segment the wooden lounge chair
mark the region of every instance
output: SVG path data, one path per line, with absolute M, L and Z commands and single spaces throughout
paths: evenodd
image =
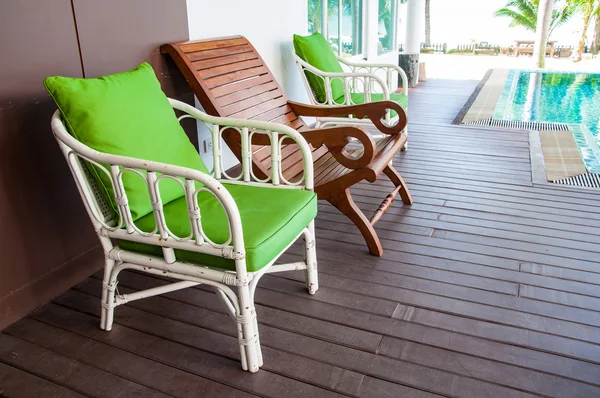
M 382 101 L 360 105 L 327 107 L 306 105 L 288 100 L 259 54 L 247 39 L 241 36 L 166 44 L 161 47 L 161 52 L 172 57 L 193 90 L 206 112 L 216 116 L 265 121 L 284 124 L 299 131 L 311 145 L 314 163 L 315 191 L 320 199 L 327 200 L 349 218 L 361 231 L 371 254 L 381 256 L 383 251 L 374 227 L 399 193 L 405 204 L 411 204 L 412 200 L 405 183 L 400 175 L 392 166 L 392 159 L 401 149 L 408 137 L 402 133 L 407 123 L 406 113 L 401 106 L 392 101 Z M 297 181 L 303 172 L 297 145 L 291 144 L 284 147 L 276 157 L 272 157 L 269 140 L 260 140 L 257 134 L 252 139 L 252 153 L 243 153 L 239 132 L 226 130 L 219 133 L 240 161 L 249 156 L 253 158 L 252 172 L 259 178 L 266 178 L 274 164 L 280 165 L 285 181 Z M 370 220 L 363 213 L 354 202 L 350 193 L 350 187 L 363 180 L 375 182 L 382 172 L 392 181 L 394 187 Z M 341 117 L 351 115 L 361 119 L 367 116 L 384 136 L 376 142 L 363 128 L 350 126 L 310 129 L 299 116 L 324 117 Z M 389 108 L 399 114 L 397 123 L 391 126 L 383 123 Z M 361 144 L 353 150 L 349 142 Z

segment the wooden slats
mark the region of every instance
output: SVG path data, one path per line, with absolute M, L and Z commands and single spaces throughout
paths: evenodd
M 193 61 L 192 64 L 197 71 L 212 68 L 244 61 L 257 59 L 258 57 L 256 53 L 248 51 L 248 52 L 238 54 L 228 55 L 216 58 L 212 58 L 204 60 Z
M 242 37 L 237 37 L 239 38 L 234 38 L 215 40 L 200 41 L 198 42 L 186 44 L 181 44 L 180 48 L 186 53 L 196 52 L 235 46 L 239 45 L 243 45 L 247 43 L 246 39 Z
M 240 81 L 230 84 L 223 86 L 218 87 L 211 90 L 211 94 L 216 98 L 217 98 L 249 88 L 253 87 L 260 84 L 272 82 L 273 80 L 270 75 L 265 74 L 257 77 Z
M 284 97 L 279 97 L 269 100 L 265 101 L 257 105 L 239 112 L 231 113 L 230 117 L 245 119 L 254 119 L 258 116 L 280 108 L 287 104 L 287 99 Z
M 0 361 L 6 361 L 9 365 L 27 369 L 35 374 L 61 384 L 67 388 L 89 395 L 102 394 L 109 396 L 129 396 L 138 395 L 151 398 L 167 398 L 168 395 L 123 378 L 88 365 L 78 360 L 74 360 L 69 357 L 57 354 L 29 342 L 11 336 L 4 335 L 0 337 Z M 19 355 L 12 354 L 19 351 Z M 0 384 L 0 393 L 2 388 Z
M 261 104 L 281 97 L 281 93 L 277 90 L 271 90 L 237 102 L 223 108 L 225 115 L 229 116 L 234 115 L 239 112 L 252 108 L 256 108 L 257 106 Z
M 293 122 L 297 122 L 301 124 L 301 125 L 305 125 L 304 124 L 301 119 L 298 118 L 295 113 L 291 112 L 290 112 L 283 115 L 274 119 L 270 120 L 270 122 L 275 123 L 284 124 L 288 125 Z
M 314 175 L 315 175 L 314 182 L 315 180 L 315 185 L 319 184 L 323 184 L 337 177 L 345 174 L 350 171 L 350 170 L 339 164 L 335 158 L 329 152 L 320 159 L 324 162 L 319 162 L 315 164 Z
M 73 398 L 82 398 L 87 396 L 66 388 L 40 377 L 34 375 L 28 372 L 5 364 L 0 362 L 0 396 L 9 398 L 12 397 L 50 397 Z
M 268 73 L 267 69 L 263 65 L 251 68 L 232 72 L 228 73 L 209 79 L 205 80 L 205 83 L 208 88 L 211 89 L 221 86 L 250 78 L 256 76 L 264 75 Z
M 188 60 L 192 62 L 197 61 L 213 59 L 217 59 L 223 57 L 231 55 L 252 52 L 252 48 L 247 44 L 238 46 L 225 48 L 219 48 L 212 50 L 193 52 L 185 54 Z
M 224 65 L 212 68 L 205 69 L 199 70 L 196 72 L 201 78 L 205 79 L 209 79 L 220 76 L 236 72 L 240 72 L 245 70 L 263 66 L 262 62 L 257 59 L 253 59 Z
M 257 120 L 271 122 L 279 117 L 291 112 L 289 105 L 285 104 L 285 105 L 277 107 L 253 117 L 252 119 Z
M 230 94 L 223 95 L 216 99 L 217 104 L 221 107 L 225 107 L 232 104 L 245 99 L 248 99 L 266 92 L 274 90 L 279 92 L 278 87 L 276 83 L 272 81 L 265 83 L 252 86 L 249 88 L 234 92 Z

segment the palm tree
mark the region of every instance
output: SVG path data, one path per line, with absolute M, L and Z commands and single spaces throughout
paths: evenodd
M 600 15 L 596 15 L 595 25 L 593 38 L 592 41 L 592 52 L 597 54 L 600 50 Z
M 582 29 L 581 34 L 576 50 L 573 54 L 573 62 L 579 62 L 582 58 L 582 54 L 584 50 L 587 31 L 590 23 L 594 17 L 598 18 L 600 15 L 600 0 L 569 0 L 572 6 L 583 14 Z
M 510 27 L 521 26 L 531 31 L 536 31 L 539 0 L 509 0 L 505 6 L 494 13 L 494 16 L 506 17 L 511 19 Z M 569 0 L 560 7 L 553 10 L 548 36 L 550 36 L 554 29 L 566 22 L 573 13 L 576 8 L 570 2 L 575 0 Z

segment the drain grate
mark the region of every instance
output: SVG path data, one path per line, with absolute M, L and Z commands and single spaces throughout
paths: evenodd
M 565 123 L 545 122 L 513 121 L 489 118 L 489 119 L 480 120 L 463 124 L 466 125 L 484 127 L 492 127 L 510 129 L 542 131 L 571 131 L 575 136 L 581 127 L 574 125 L 570 125 Z M 551 181 L 552 183 L 577 187 L 600 188 L 600 173 L 587 173 L 563 179 Z
M 600 188 L 600 174 L 591 173 L 583 174 L 568 178 L 554 181 L 551 181 L 554 183 L 573 186 L 584 187 Z
M 569 131 L 569 127 L 568 124 L 549 122 L 516 121 L 495 119 L 490 118 L 467 123 L 464 125 L 470 125 L 486 127 L 496 127 L 510 129 L 533 130 L 565 131 Z

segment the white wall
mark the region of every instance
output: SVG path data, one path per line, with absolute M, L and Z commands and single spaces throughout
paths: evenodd
M 190 40 L 236 35 L 243 35 L 251 42 L 260 54 L 289 98 L 296 101 L 303 102 L 309 101 L 302 83 L 299 72 L 294 64 L 292 38 L 293 34 L 307 34 L 307 0 L 187 0 L 187 6 Z M 201 155 L 208 167 L 212 162 L 212 154 L 203 153 L 202 142 L 210 136 L 208 130 L 203 126 L 199 126 L 199 138 Z M 230 152 L 224 160 L 224 167 L 228 168 L 238 163 Z

